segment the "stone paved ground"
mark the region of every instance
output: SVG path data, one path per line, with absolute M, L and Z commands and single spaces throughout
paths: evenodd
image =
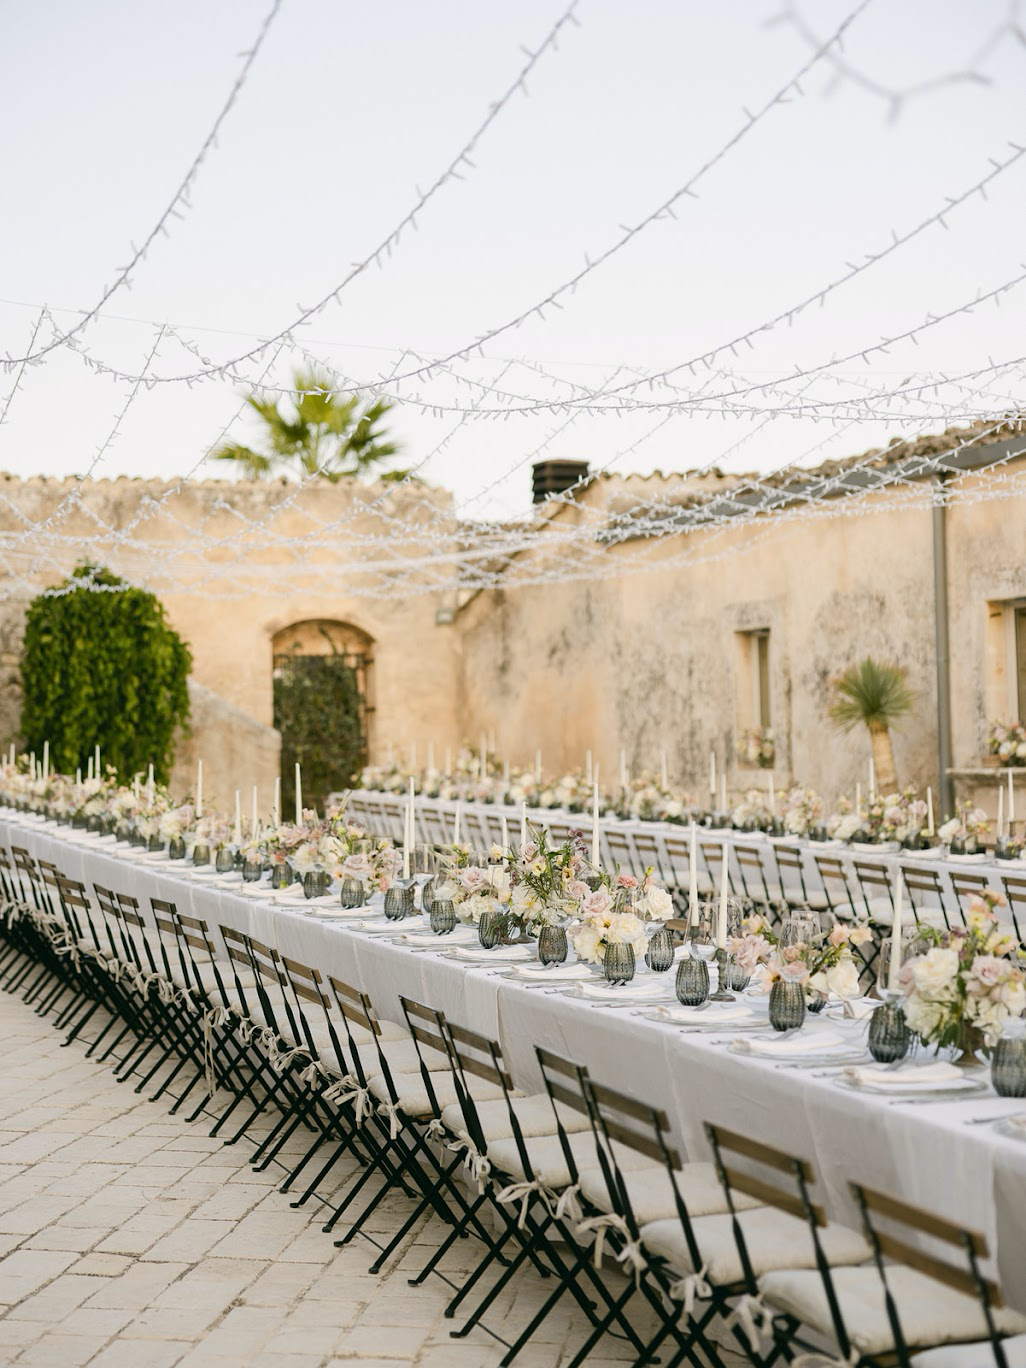
M 441 1312 L 451 1292 L 436 1278 L 413 1290 L 406 1279 L 424 1264 L 444 1228 L 436 1217 L 420 1226 L 378 1277 L 367 1273 L 376 1252 L 365 1239 L 336 1250 L 313 1203 L 296 1211 L 276 1188 L 281 1172 L 254 1173 L 248 1164 L 251 1142 L 229 1148 L 207 1136 L 209 1125 L 189 1125 L 113 1079 L 109 1065 L 86 1059 L 83 1043 L 62 1049 L 57 1032 L 16 997 L 0 992 L 0 1364 L 111 1368 L 314 1368 L 358 1362 L 364 1368 L 490 1368 L 503 1352 L 482 1330 L 454 1342 Z M 585 1322 L 575 1309 L 557 1309 L 518 1361 L 526 1368 L 554 1368 L 568 1362 L 585 1337 Z M 513 1339 L 551 1286 L 527 1271 L 513 1282 L 487 1319 L 497 1332 Z M 398 1228 L 407 1206 L 399 1196 L 368 1224 L 379 1237 Z M 589 1365 L 630 1362 L 630 1354 L 608 1337 Z M 462 1245 L 443 1267 L 451 1279 L 473 1265 L 473 1250 Z

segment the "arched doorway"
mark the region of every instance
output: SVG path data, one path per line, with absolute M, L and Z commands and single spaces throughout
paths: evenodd
M 367 761 L 369 716 L 373 711 L 371 699 L 372 638 L 352 624 L 318 618 L 299 622 L 277 632 L 272 639 L 274 722 L 281 734 L 282 812 L 290 816 L 295 811 L 295 762 L 302 766 L 304 807 L 314 807 L 323 814 L 327 795 L 351 785 Z

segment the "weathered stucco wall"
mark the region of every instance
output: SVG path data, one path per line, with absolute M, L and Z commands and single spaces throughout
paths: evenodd
M 24 481 L 5 475 L 0 478 L 0 535 L 18 551 L 7 559 L 20 572 L 0 585 L 13 595 L 0 604 L 0 733 L 16 737 L 20 716 L 20 688 L 17 675 L 25 608 L 35 593 L 59 581 L 77 562 L 91 557 L 97 526 L 121 533 L 118 554 L 96 553 L 101 562 L 139 582 L 153 582 L 174 626 L 192 648 L 194 680 L 256 723 L 268 727 L 273 721 L 272 645 L 275 635 L 292 624 L 320 619 L 349 623 L 369 639 L 373 663 L 368 718 L 372 754 L 382 739 L 456 745 L 461 735 L 455 712 L 457 654 L 452 647 L 452 628 L 435 626 L 436 595 L 422 594 L 371 599 L 346 593 L 347 565 L 370 554 L 352 539 L 381 533 L 381 522 L 361 510 L 373 500 L 402 518 L 446 519 L 451 496 L 425 487 L 321 482 L 298 493 L 283 481 L 178 483 L 125 479 L 90 481 L 35 479 Z M 25 524 L 56 517 L 68 549 L 57 556 L 38 554 Z M 205 718 L 197 723 L 190 748 L 208 755 L 229 726 L 227 716 Z M 230 537 L 245 551 L 247 571 L 244 581 L 233 569 L 233 557 L 211 543 Z M 336 529 L 301 551 L 288 547 L 289 540 L 326 525 Z M 402 548 L 389 545 L 389 560 L 402 559 Z
M 274 782 L 279 773 L 280 735 L 274 728 L 261 724 L 202 685 L 190 679 L 191 724 L 188 734 L 178 734 L 175 761 L 169 784 L 172 793 L 180 797 L 195 792 L 198 760 L 204 761 L 204 803 L 229 812 L 234 808 L 234 790 L 239 788 L 243 814 L 248 819 L 251 809 L 253 786 L 258 790 L 258 812 L 265 820 L 273 806 Z
M 924 484 L 912 505 L 890 510 L 871 501 L 864 516 L 842 516 L 672 537 L 657 546 L 638 540 L 609 551 L 625 573 L 602 582 L 479 594 L 462 609 L 459 624 L 463 660 L 461 706 L 468 736 L 484 725 L 507 737 L 513 761 L 530 762 L 536 737 L 548 767 L 579 766 L 590 747 L 612 780 L 623 745 L 631 769 L 658 772 L 661 747 L 667 747 L 670 777 L 705 793 L 709 749 L 727 761 L 730 790 L 766 785 L 766 777 L 737 761 L 739 632 L 770 629 L 772 720 L 777 736 L 777 781 L 789 776 L 814 786 L 831 800 L 867 776 L 869 747 L 864 729 L 842 736 L 828 721 L 830 682 L 844 667 L 866 655 L 903 664 L 918 698 L 914 711 L 893 736 L 899 780 L 937 784 L 932 512 Z M 1013 715 L 1011 702 L 1000 708 L 987 675 L 988 601 L 1026 597 L 1026 500 L 1011 496 L 998 502 L 957 504 L 947 513 L 952 666 L 953 755 L 957 768 L 981 764 L 989 720 Z

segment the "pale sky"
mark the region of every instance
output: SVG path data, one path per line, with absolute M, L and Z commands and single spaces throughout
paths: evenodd
M 851 24 L 844 52 L 854 76 L 821 62 L 804 82 L 804 96 L 773 110 L 703 178 L 698 192 L 586 279 L 562 308 L 498 338 L 454 380 L 406 385 L 404 395 L 443 405 L 502 404 L 466 381 L 535 399 L 599 388 L 619 368 L 666 370 L 788 309 L 962 194 L 1026 139 L 1026 47 L 1000 26 L 1020 14 L 1015 0 L 874 0 Z M 194 189 L 191 204 L 81 339 L 92 355 L 131 374 L 141 370 L 159 323 L 169 322 L 218 363 L 244 353 L 330 290 L 394 227 L 465 142 L 564 10 L 565 0 L 347 4 L 334 0 L 285 0 Z M 537 303 L 688 181 L 811 55 L 810 44 L 772 1 L 579 0 L 573 25 L 482 139 L 462 181 L 443 185 L 384 266 L 359 277 L 301 336 L 330 365 L 363 382 L 412 365 L 407 352 L 444 356 Z M 0 57 L 5 202 L 0 217 L 0 353 L 22 356 L 43 302 L 64 328 L 89 307 L 161 215 L 222 107 L 271 0 L 176 0 L 176 4 L 7 0 Z M 943 428 L 947 408 L 999 413 L 1022 392 L 1017 366 L 1010 373 L 846 420 L 773 419 L 651 413 L 440 419 L 406 403 L 391 416 L 406 466 L 425 460 L 424 477 L 453 489 L 466 512 L 490 517 L 522 510 L 529 501 L 529 463 L 542 456 L 582 459 L 611 470 L 682 469 L 720 459 L 731 469 L 761 469 L 859 452 L 890 435 Z M 992 290 L 1022 273 L 1026 156 L 965 205 L 795 322 L 763 336 L 724 367 L 758 383 L 856 351 Z M 66 348 L 26 371 L 0 430 L 0 470 L 83 475 L 123 415 L 93 474 L 164 476 L 192 471 L 239 406 L 239 387 L 229 381 L 143 390 L 126 406 L 131 385 L 94 374 Z M 869 396 L 934 371 L 965 373 L 1021 355 L 1023 286 L 872 361 L 840 364 L 809 396 Z M 797 9 L 825 38 L 855 5 L 806 0 Z M 178 376 L 200 366 L 175 340 L 164 339 L 152 372 Z M 879 89 L 913 90 L 894 119 Z M 978 80 L 932 81 L 965 70 L 979 50 Z M 0 375 L 0 413 L 15 378 Z M 256 431 L 238 422 L 232 435 L 251 440 Z M 286 384 L 292 353 L 273 372 Z

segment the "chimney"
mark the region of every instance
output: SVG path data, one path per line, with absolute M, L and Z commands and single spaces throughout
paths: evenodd
M 548 496 L 562 493 L 587 476 L 589 469 L 588 462 L 567 460 L 547 460 L 533 465 L 533 503 L 537 505 L 545 500 Z

